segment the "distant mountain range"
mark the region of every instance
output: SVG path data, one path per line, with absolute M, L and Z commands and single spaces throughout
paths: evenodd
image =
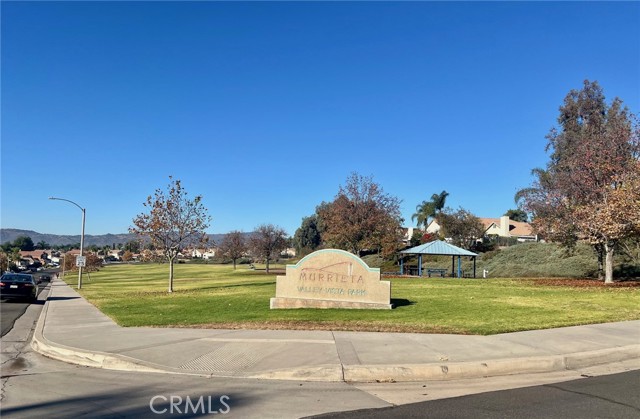
M 80 243 L 80 235 L 60 235 L 40 233 L 29 230 L 2 228 L 0 231 L 0 243 L 13 242 L 18 236 L 27 236 L 31 238 L 34 244 L 43 241 L 52 246 L 59 245 L 70 245 Z M 99 247 L 116 245 L 121 243 L 124 244 L 138 238 L 133 234 L 126 233 L 122 234 L 85 235 L 84 247 L 95 245 Z M 219 243 L 225 234 L 210 234 L 209 237 L 210 242 Z M 244 233 L 249 235 L 252 233 Z

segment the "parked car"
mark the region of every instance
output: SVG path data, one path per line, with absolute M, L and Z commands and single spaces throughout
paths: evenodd
M 15 298 L 20 298 L 27 299 L 32 302 L 37 301 L 38 289 L 38 284 L 32 275 L 28 274 L 10 273 L 5 273 L 0 278 L 0 298 L 4 299 Z
M 49 274 L 44 274 L 40 275 L 40 281 L 45 281 L 50 282 L 52 278 L 51 277 Z

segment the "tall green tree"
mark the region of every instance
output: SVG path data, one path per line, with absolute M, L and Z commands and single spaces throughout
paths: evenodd
M 106 256 L 110 254 L 111 250 L 111 246 L 107 245 L 105 245 L 100 249 L 100 253 L 104 256 Z
M 308 217 L 304 217 L 300 226 L 296 231 L 293 238 L 293 245 L 299 255 L 302 255 L 310 253 L 318 248 L 321 244 L 321 235 L 318 223 L 318 216 L 315 214 Z
M 527 222 L 528 220 L 528 215 L 525 210 L 519 209 L 509 209 L 504 215 L 508 216 L 510 220 L 516 221 L 519 222 Z
M 35 247 L 38 249 L 40 249 L 44 250 L 49 248 L 50 246 L 46 241 L 42 240 L 38 242 Z
M 187 247 L 194 246 L 205 246 L 208 240 L 205 230 L 209 227 L 210 218 L 200 195 L 190 199 L 180 180 L 175 180 L 170 176 L 170 182 L 166 190 L 156 189 L 154 196 L 149 195 L 144 205 L 148 212 L 144 212 L 136 216 L 133 220 L 134 226 L 129 228 L 129 232 L 144 237 L 148 237 L 157 249 L 161 249 L 169 264 L 169 281 L 168 292 L 173 292 L 174 269 L 174 263 L 179 253 Z
M 18 247 L 20 250 L 25 251 L 31 251 L 35 249 L 35 247 L 32 239 L 28 236 L 21 235 L 16 238 L 13 242 L 13 247 Z
M 422 226 L 426 228 L 429 224 L 429 220 L 435 218 L 443 209 L 445 207 L 446 199 L 450 194 L 444 190 L 440 193 L 434 193 L 429 201 L 423 201 L 418 205 L 416 207 L 416 212 L 412 216 L 412 221 L 416 222 L 417 227 Z
M 571 249 L 579 239 L 587 240 L 593 245 L 603 272 L 605 283 L 613 283 L 613 258 L 618 243 L 626 238 L 640 234 L 640 131 L 636 116 L 630 113 L 619 98 L 615 98 L 609 105 L 606 101 L 603 91 L 597 82 L 585 81 L 582 89 L 570 91 L 560 109 L 557 127 L 553 128 L 547 136 L 547 150 L 551 153 L 546 168 L 533 169 L 535 179 L 531 187 L 518 191 L 515 198 L 522 208 L 533 215 L 532 224 L 537 232 L 548 239 L 554 240 Z
M 134 253 L 139 253 L 141 249 L 141 244 L 140 240 L 130 240 L 124 244 L 124 250 L 136 254 Z

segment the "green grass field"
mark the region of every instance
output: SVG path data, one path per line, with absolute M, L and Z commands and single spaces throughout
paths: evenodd
M 551 282 L 542 280 L 488 279 L 392 278 L 392 301 L 397 307 L 392 310 L 304 309 L 269 310 L 269 299 L 275 295 L 275 274 L 265 274 L 264 270 L 251 270 L 241 265 L 234 271 L 231 265 L 175 264 L 174 293 L 168 294 L 168 264 L 142 264 L 137 265 L 112 265 L 84 277 L 82 295 L 122 326 L 168 326 L 191 327 L 380 331 L 429 333 L 489 334 L 585 324 L 640 319 L 640 287 L 625 287 L 583 286 L 583 282 L 572 280 Z M 77 274 L 69 273 L 64 280 L 76 286 Z

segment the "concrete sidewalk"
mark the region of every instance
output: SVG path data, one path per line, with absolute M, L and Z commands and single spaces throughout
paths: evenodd
M 512 333 L 488 336 L 440 335 L 423 334 L 268 330 L 223 330 L 120 327 L 62 281 L 56 279 L 35 330 L 32 348 L 49 357 L 76 364 L 109 369 L 176 373 L 209 376 L 349 382 L 439 380 L 554 371 L 579 368 L 640 357 L 640 321 L 634 321 Z

